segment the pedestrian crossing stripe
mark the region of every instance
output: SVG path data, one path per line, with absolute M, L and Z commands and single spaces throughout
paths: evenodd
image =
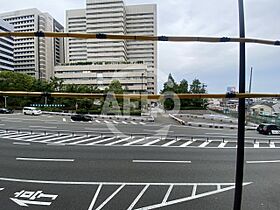
M 209 149 L 232 149 L 237 147 L 237 142 L 230 141 L 214 140 L 203 141 L 196 139 L 187 140 L 189 139 L 179 138 L 175 139 L 169 138 L 168 140 L 163 137 L 152 136 L 128 136 L 106 135 L 95 134 L 91 135 L 81 135 L 75 136 L 68 134 L 69 135 L 49 134 L 45 133 L 37 134 L 24 133 L 12 132 L 0 132 L 0 138 L 6 139 L 10 139 L 16 141 L 38 143 L 65 144 L 63 145 L 85 145 L 89 146 L 93 145 L 114 146 L 138 146 L 147 147 L 145 146 L 162 147 L 194 148 Z M 280 149 L 280 143 L 269 141 L 271 142 L 250 142 L 246 142 L 248 145 L 244 148 L 253 149 Z M 215 146 L 212 146 L 211 143 L 215 143 Z

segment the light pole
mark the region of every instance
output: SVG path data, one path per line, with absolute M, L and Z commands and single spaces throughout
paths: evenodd
M 4 108 L 7 108 L 7 97 L 9 96 L 3 96 L 4 98 Z

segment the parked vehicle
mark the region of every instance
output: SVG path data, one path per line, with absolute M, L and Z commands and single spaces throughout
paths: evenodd
M 266 125 L 263 127 L 262 134 L 269 135 L 280 135 L 280 127 L 272 124 L 268 125 Z
M 92 121 L 92 117 L 91 117 L 87 115 L 84 115 L 79 114 L 71 116 L 71 120 L 76 121 L 84 121 L 85 122 Z
M 34 107 L 24 107 L 23 110 L 23 114 L 28 115 L 41 115 L 42 113 L 42 111 L 38 109 L 37 109 Z
M 13 110 L 5 108 L 0 108 L 0 114 L 9 114 L 13 113 Z

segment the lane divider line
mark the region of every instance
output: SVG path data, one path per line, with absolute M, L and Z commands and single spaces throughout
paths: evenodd
M 133 163 L 178 163 L 185 164 L 189 164 L 192 162 L 190 161 L 175 161 L 159 160 L 132 160 Z
M 31 158 L 19 157 L 21 158 L 16 158 L 16 160 L 23 161 L 45 161 L 60 162 L 74 162 L 74 159 L 53 159 L 37 158 Z

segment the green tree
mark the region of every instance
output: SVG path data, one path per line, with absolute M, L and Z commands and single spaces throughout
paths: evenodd
M 196 94 L 202 93 L 200 94 L 206 93 L 206 89 L 204 88 L 207 87 L 198 80 L 200 79 L 194 79 L 191 85 L 190 86 L 190 92 Z M 203 107 L 205 103 L 205 100 L 203 99 L 192 99 L 191 102 L 193 106 L 198 107 Z
M 116 94 L 123 94 L 124 90 L 122 87 L 121 83 L 117 80 L 113 80 L 110 84 L 108 88 L 106 88 L 104 92 L 106 93 L 111 92 L 115 93 Z

